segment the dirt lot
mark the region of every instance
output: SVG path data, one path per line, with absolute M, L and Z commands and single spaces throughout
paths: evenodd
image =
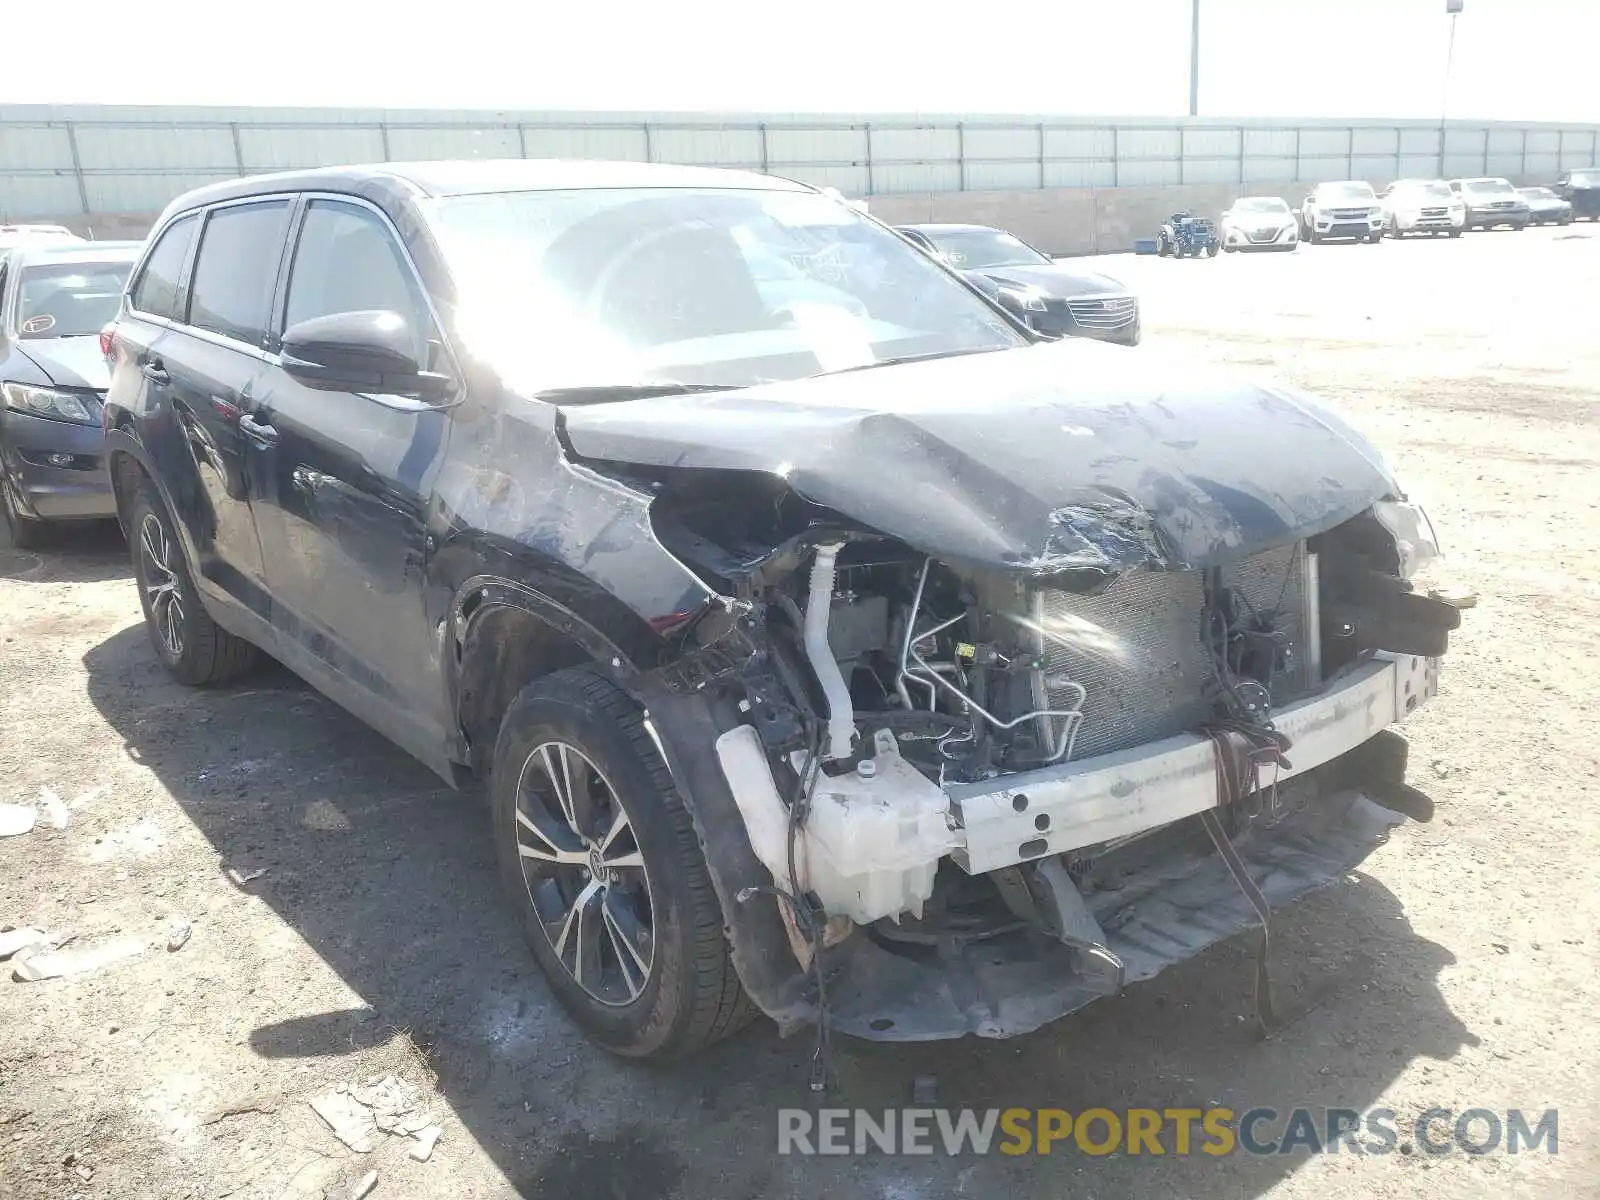
M 68 981 L 0 982 L 0 1197 L 339 1197 L 372 1168 L 378 1197 L 835 1197 L 1400 1196 L 1599 1196 L 1600 819 L 1595 814 L 1595 660 L 1600 648 L 1600 225 L 1397 245 L 1307 247 L 1290 257 L 1104 261 L 1146 297 L 1148 353 L 1226 362 L 1319 391 L 1375 437 L 1430 507 L 1459 577 L 1483 595 L 1448 656 L 1444 694 L 1411 724 L 1413 779 L 1439 806 L 1431 826 L 1406 825 L 1354 875 L 1283 914 L 1274 936 L 1284 986 L 1338 985 L 1326 1005 L 1267 1044 L 1252 1037 L 1247 947 L 1237 940 L 1027 1039 L 911 1047 L 839 1044 L 834 1104 L 906 1105 L 915 1075 L 937 1075 L 940 1105 L 1388 1107 L 1407 1117 L 1429 1108 L 1560 1109 L 1560 1155 L 1195 1157 L 778 1158 L 775 1109 L 807 1105 L 805 1039 L 783 1042 L 766 1026 L 670 1071 L 621 1063 L 587 1046 L 553 1004 L 499 899 L 483 812 L 282 671 L 266 670 L 226 690 L 187 692 L 156 669 L 116 535 L 77 535 L 44 555 L 0 548 L 0 801 L 35 803 L 53 791 L 67 824 L 0 841 L 0 922 L 77 935 L 76 949 L 133 939 L 137 956 Z M 305 1102 L 336 1085 L 391 1072 L 424 1087 L 444 1136 L 425 1164 L 382 1133 L 372 1154 L 346 1151 Z M 193 922 L 187 946 L 166 950 L 172 920 Z

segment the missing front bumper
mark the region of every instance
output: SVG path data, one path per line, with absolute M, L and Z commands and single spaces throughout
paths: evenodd
M 942 939 L 916 954 L 871 937 L 855 936 L 830 957 L 829 1020 L 835 1031 L 872 1040 L 919 1041 L 974 1035 L 999 1039 L 1027 1033 L 1112 993 L 1116 985 L 1097 965 L 1037 929 L 1023 928 L 983 940 Z M 1255 924 L 1252 909 L 1194 819 L 1094 866 L 1082 885 L 1089 910 L 1106 933 L 1106 947 L 1120 960 L 1128 983 L 1146 979 Z M 1404 818 L 1346 784 L 1362 772 L 1343 770 L 1344 761 L 1328 764 L 1296 786 L 1312 798 L 1275 824 L 1252 827 L 1235 842 L 1247 868 L 1271 907 L 1277 908 L 1337 879 L 1387 840 L 1389 829 Z

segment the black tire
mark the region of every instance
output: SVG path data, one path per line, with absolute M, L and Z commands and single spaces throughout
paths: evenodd
M 185 556 L 165 506 L 148 482 L 135 495 L 129 509 L 126 528 L 135 577 L 148 633 L 159 660 L 179 681 L 192 686 L 212 684 L 238 676 L 255 665 L 260 651 L 252 644 L 219 627 L 207 613 L 194 586 Z
M 9 530 L 12 545 L 17 549 L 32 550 L 43 548 L 50 544 L 52 531 L 48 523 L 25 515 L 19 509 L 15 502 L 10 484 L 0 479 L 0 501 Z
M 1462 236 L 1463 230 L 1457 229 L 1453 229 L 1449 231 L 1449 238 L 1459 238 Z
M 523 935 L 557 999 L 589 1036 L 621 1056 L 667 1060 L 693 1053 L 744 1027 L 757 1012 L 740 985 L 724 932 L 724 918 L 690 817 L 634 702 L 613 683 L 586 667 L 547 675 L 524 688 L 511 703 L 501 723 L 489 782 L 494 833 L 503 882 L 517 908 Z M 600 867 L 542 862 L 536 848 L 556 846 L 552 837 L 533 832 L 534 818 L 558 840 L 568 837 L 551 805 L 547 751 L 585 779 L 582 801 L 586 815 L 566 824 L 573 830 L 569 855 L 607 854 L 596 832 L 583 836 L 578 829 L 599 813 L 615 823 L 620 808 L 633 848 L 614 864 L 636 857 L 642 865 L 607 871 L 611 883 L 583 905 L 584 918 L 547 921 L 541 910 L 577 911 L 571 892 L 580 877 L 597 886 Z M 582 946 L 586 918 L 593 927 L 594 953 L 587 969 L 590 981 L 610 995 L 609 1001 L 582 985 L 556 948 L 573 929 L 573 946 Z M 633 944 L 611 932 L 629 925 L 605 922 L 615 914 L 613 890 L 638 932 L 648 919 L 649 961 L 642 970 L 635 955 L 630 974 L 622 956 Z M 559 811 L 576 812 L 578 800 Z M 519 834 L 531 851 L 519 848 Z

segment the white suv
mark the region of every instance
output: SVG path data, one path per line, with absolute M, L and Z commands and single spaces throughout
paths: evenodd
M 1383 210 L 1371 186 L 1364 181 L 1342 181 L 1318 184 L 1302 204 L 1300 217 L 1301 235 L 1304 240 L 1314 244 L 1327 239 L 1350 239 L 1377 244 L 1381 239 L 1384 226 Z
M 1381 196 L 1384 213 L 1384 231 L 1391 237 L 1397 240 L 1414 233 L 1445 234 L 1459 238 L 1466 225 L 1466 208 L 1462 200 L 1444 180 L 1405 179 L 1397 181 L 1384 191 Z

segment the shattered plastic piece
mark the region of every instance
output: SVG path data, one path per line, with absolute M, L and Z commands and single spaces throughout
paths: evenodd
M 189 940 L 192 932 L 192 924 L 188 920 L 180 919 L 174 919 L 170 924 L 167 945 L 168 952 L 174 952 L 181 949 Z
M 339 1140 L 354 1152 L 363 1154 L 370 1153 L 374 1147 L 373 1139 L 377 1129 L 370 1112 L 351 1095 L 341 1092 L 330 1092 L 325 1095 L 313 1098 L 309 1102 L 314 1111 L 320 1116 Z
M 64 801 L 49 786 L 42 786 L 39 795 L 39 806 L 45 813 L 52 828 L 59 830 L 66 829 L 70 822 L 70 812 Z
M 415 1133 L 416 1143 L 408 1151 L 410 1158 L 420 1162 L 426 1162 L 431 1155 L 442 1133 L 441 1127 L 437 1125 L 428 1125 Z
M 146 947 L 143 942 L 130 938 L 122 938 L 102 945 L 71 952 L 65 952 L 40 946 L 27 947 L 17 953 L 12 960 L 14 979 L 18 981 L 36 981 L 79 974 L 105 967 L 142 953 Z
M 0 933 L 0 959 L 8 958 L 25 948 L 50 942 L 49 935 L 30 927 L 15 929 Z
M 242 886 L 262 877 L 267 873 L 267 868 L 261 868 L 244 871 L 231 867 L 227 867 L 226 874 L 235 885 Z
M 362 1177 L 352 1188 L 350 1194 L 350 1200 L 361 1200 L 371 1192 L 376 1185 L 378 1178 L 377 1170 L 372 1170 Z
M 28 833 L 34 828 L 37 818 L 37 810 L 32 807 L 12 804 L 0 804 L 0 837 L 17 836 Z

